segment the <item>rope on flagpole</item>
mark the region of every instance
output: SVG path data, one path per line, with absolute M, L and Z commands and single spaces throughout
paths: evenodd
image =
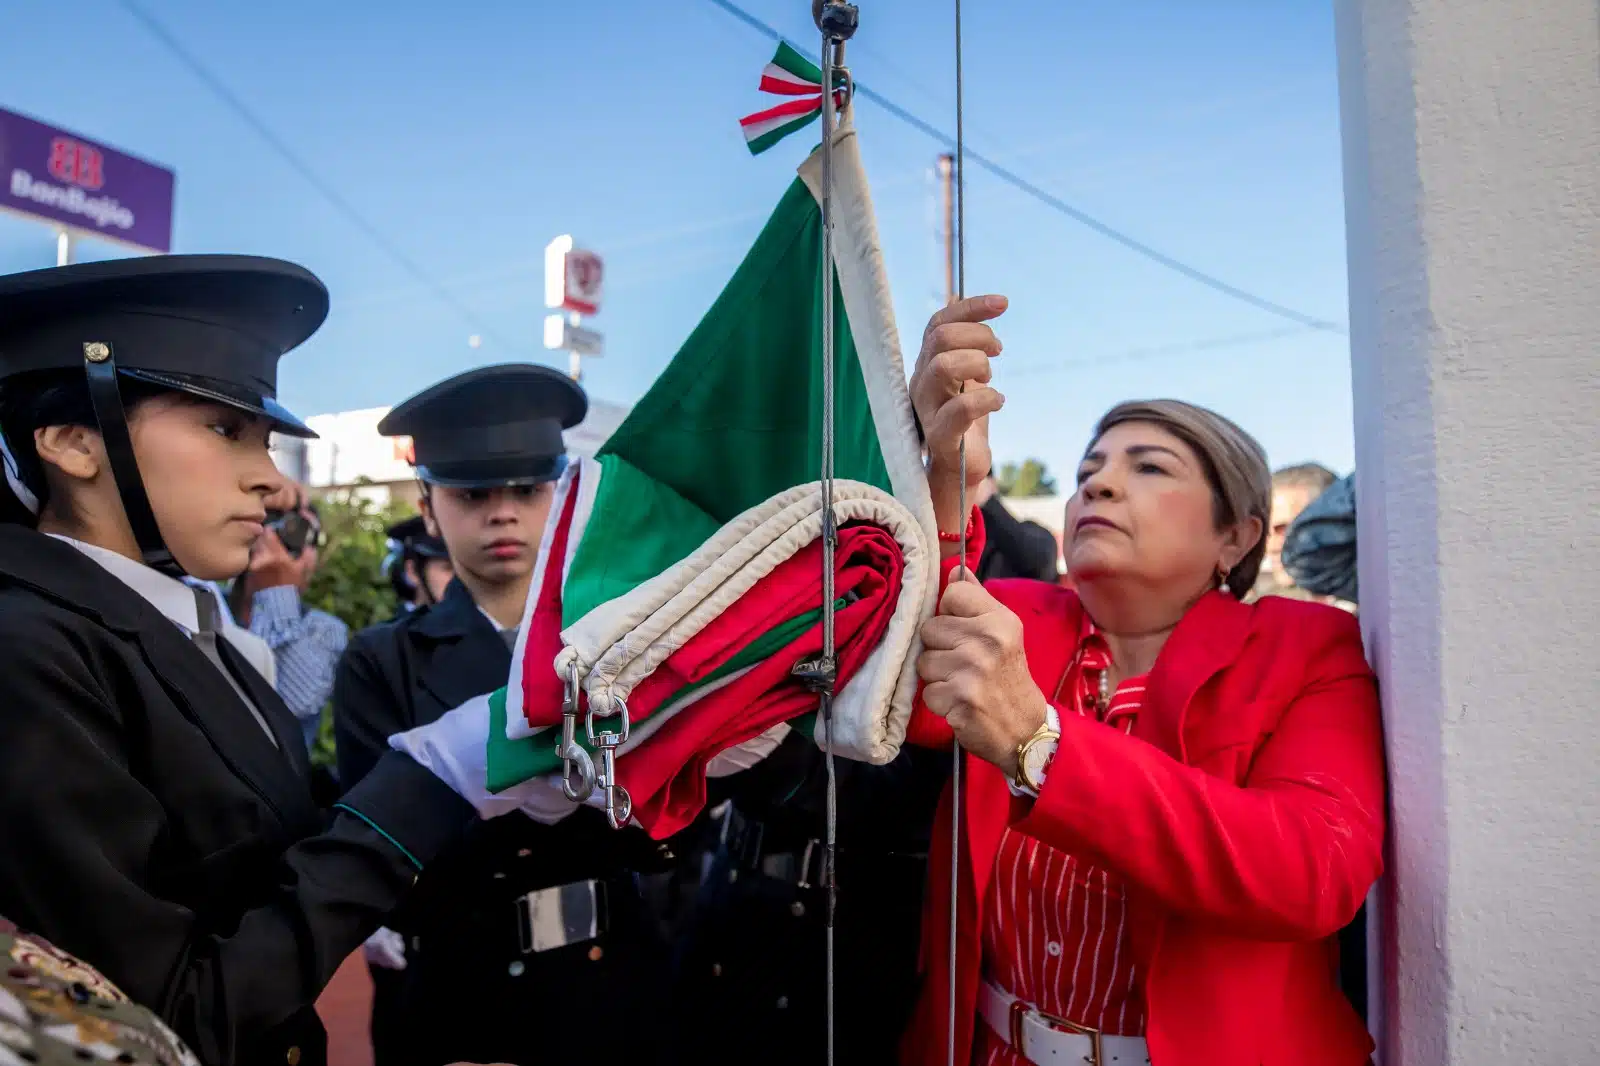
M 958 933 L 962 807 L 962 772 L 963 754 L 959 741 L 953 741 L 952 782 L 948 967 L 947 1066 L 956 1066 Z M 954 0 L 955 90 L 956 130 L 955 163 L 956 214 L 955 254 L 956 262 L 956 298 L 965 299 L 964 124 L 962 52 L 962 0 Z M 959 521 L 961 525 L 959 563 L 962 579 L 966 577 L 967 532 L 970 527 L 967 505 L 967 446 L 964 434 L 959 447 Z

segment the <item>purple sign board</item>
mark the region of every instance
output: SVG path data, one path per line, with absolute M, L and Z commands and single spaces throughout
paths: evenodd
M 82 234 L 160 253 L 171 251 L 175 179 L 174 172 L 71 133 L 0 108 L 0 208 Z

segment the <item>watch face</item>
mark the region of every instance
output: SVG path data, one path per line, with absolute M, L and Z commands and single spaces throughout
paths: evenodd
M 1045 736 L 1028 746 L 1024 752 L 1019 767 L 1019 776 L 1024 784 L 1037 788 L 1042 781 L 1045 770 L 1058 745 L 1058 738 L 1053 736 Z

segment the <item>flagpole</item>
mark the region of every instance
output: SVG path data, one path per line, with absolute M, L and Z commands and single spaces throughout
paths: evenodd
M 826 804 L 824 860 L 826 988 L 826 1063 L 831 1066 L 836 1062 L 836 963 L 835 918 L 837 896 L 836 861 L 838 802 L 833 727 L 833 705 L 836 681 L 835 588 L 836 521 L 833 504 L 835 435 L 835 354 L 833 194 L 833 144 L 837 121 L 836 80 L 850 80 L 844 65 L 845 43 L 853 36 L 858 24 L 858 7 L 840 0 L 813 0 L 813 17 L 822 37 L 821 57 L 822 135 L 822 188 L 820 202 L 822 230 L 822 429 L 821 484 L 822 506 L 822 642 L 819 709 L 823 721 L 826 776 Z

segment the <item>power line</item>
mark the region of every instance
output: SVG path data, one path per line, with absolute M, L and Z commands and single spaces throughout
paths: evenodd
M 432 275 L 412 259 L 375 225 L 368 220 L 330 184 L 322 179 L 281 137 L 169 31 L 163 24 L 132 0 L 119 0 L 122 6 L 161 44 L 186 67 L 220 100 L 263 139 L 278 155 L 350 223 L 363 233 L 393 261 L 464 318 L 476 332 L 512 353 L 525 346 L 512 344 L 481 325 L 472 311 Z
M 1102 221 L 1046 191 L 986 156 L 967 148 L 966 157 L 1004 182 L 1099 234 L 1152 261 L 1197 283 L 1307 329 L 1344 335 L 1347 331 L 1343 325 L 1303 313 L 1240 288 L 1198 268 L 1185 263 Z M 857 80 L 853 85 L 856 94 L 875 103 L 895 117 L 945 146 L 954 149 L 955 138 Z M 782 33 L 728 0 L 708 0 L 714 5 L 768 38 L 810 52 L 786 38 Z
M 1021 377 L 1047 376 L 1082 368 L 1095 367 L 1246 346 L 1320 331 L 1297 325 L 1273 329 L 1170 344 L 1129 349 L 1104 355 L 1052 362 L 1048 364 L 1028 364 L 997 367 L 997 376 L 1003 380 Z

